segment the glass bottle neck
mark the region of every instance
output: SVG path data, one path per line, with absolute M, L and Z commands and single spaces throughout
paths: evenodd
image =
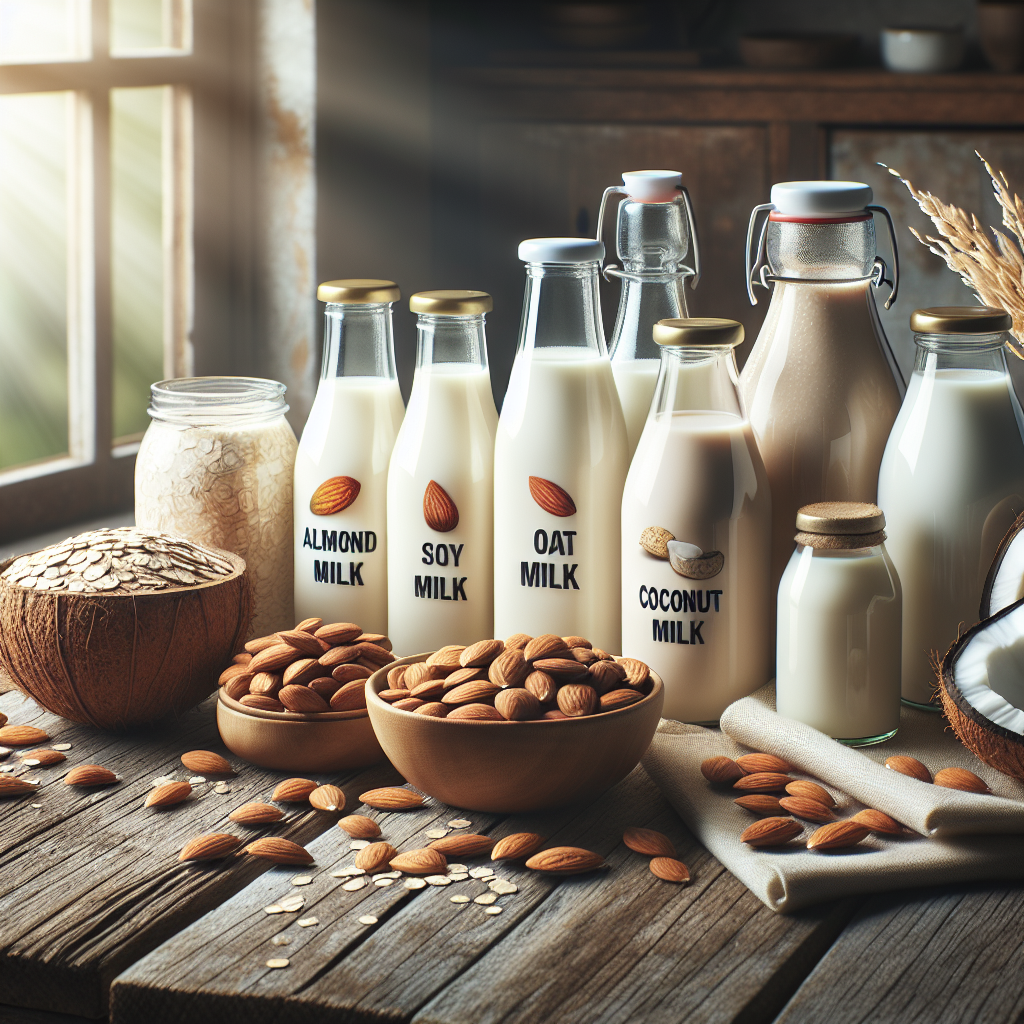
M 392 303 L 354 304 L 338 304 L 327 304 L 325 316 L 324 352 L 321 373 L 321 380 L 355 376 L 397 379 L 395 364 L 392 325 Z
M 621 295 L 609 353 L 614 363 L 642 359 L 660 359 L 662 349 L 653 341 L 653 327 L 661 319 L 688 318 L 684 279 L 678 276 L 650 275 L 642 279 L 623 278 Z
M 652 410 L 656 414 L 690 411 L 721 412 L 744 417 L 738 390 L 738 372 L 733 348 L 666 347 L 661 347 L 661 362 Z
M 677 273 L 689 247 L 689 236 L 684 202 L 681 197 L 670 202 L 660 203 L 638 202 L 628 198 L 619 205 L 617 221 L 617 252 L 627 273 Z
M 766 250 L 770 272 L 775 276 L 792 280 L 813 280 L 822 281 L 859 280 L 872 276 L 876 252 L 876 241 L 873 221 L 869 214 L 866 218 L 835 223 L 768 220 Z
M 526 265 L 527 280 L 518 348 L 518 352 L 529 352 L 535 349 L 571 348 L 601 356 L 607 354 L 602 330 L 597 262 L 581 264 L 542 264 L 530 263 Z
M 167 379 L 151 385 L 151 398 L 148 413 L 152 419 L 184 426 L 243 426 L 274 419 L 289 411 L 285 399 L 286 386 L 282 383 L 267 379 L 247 377 L 211 377 Z
M 484 315 L 458 316 L 419 314 L 417 324 L 417 349 L 416 370 L 432 366 L 457 364 L 484 369 L 488 366 L 486 346 Z
M 1002 333 L 987 335 L 956 336 L 948 335 L 915 335 L 915 373 L 928 375 L 940 370 L 961 369 L 989 371 L 1008 374 L 1004 349 L 1006 335 Z

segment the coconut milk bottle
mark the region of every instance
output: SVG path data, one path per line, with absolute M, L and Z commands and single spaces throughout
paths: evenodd
M 387 633 L 387 548 L 386 487 L 389 462 L 404 410 L 395 370 L 390 306 L 401 297 L 394 282 L 366 279 L 325 282 L 318 287 L 318 298 L 326 303 L 324 355 L 320 383 L 296 453 L 294 487 L 295 569 L 295 617 L 357 622 L 370 632 Z
M 903 586 L 902 697 L 907 703 L 939 709 L 933 701 L 935 678 L 931 657 L 942 657 L 963 630 L 977 621 L 984 580 L 1000 541 L 1024 506 L 1024 420 L 1007 372 L 1004 346 L 1012 318 L 1001 310 L 975 306 L 917 310 L 910 319 L 916 342 L 916 360 L 905 400 L 885 450 L 878 485 L 879 504 L 887 517 L 888 549 Z
M 631 459 L 650 410 L 660 365 L 658 346 L 652 340 L 652 327 L 660 320 L 688 316 L 684 279 L 689 277 L 691 289 L 697 286 L 700 270 L 699 249 L 691 202 L 680 173 L 669 169 L 623 172 L 623 185 L 606 188 L 600 207 L 597 236 L 601 238 L 605 206 L 610 195 L 621 194 L 627 197 L 618 207 L 616 239 L 621 268 L 608 264 L 603 274 L 621 279 L 622 290 L 613 336 L 609 347 L 612 368 L 626 424 Z M 683 264 L 692 240 L 693 268 Z
M 485 344 L 484 315 L 493 308 L 489 294 L 473 291 L 436 291 L 416 294 L 410 298 L 410 309 L 418 315 L 417 364 L 408 407 L 392 453 L 388 478 L 388 634 L 395 648 L 410 653 L 435 650 L 447 644 L 469 644 L 493 633 L 493 456 L 497 414 L 492 395 Z
M 582 635 L 612 654 L 620 651 L 620 508 L 627 463 L 626 431 L 600 324 L 598 267 L 605 250 L 599 240 L 579 238 L 528 239 L 519 246 L 519 257 L 527 263 L 527 282 L 520 340 L 497 429 L 494 468 L 495 489 L 494 632 L 499 638 L 518 632 Z
M 727 705 L 764 684 L 771 676 L 771 498 L 767 475 L 738 396 L 734 348 L 743 341 L 743 326 L 733 320 L 676 319 L 661 321 L 652 333 L 662 352 L 655 398 L 627 477 L 622 504 L 622 616 L 623 652 L 647 662 L 665 680 L 665 717 L 692 722 L 716 722 Z M 706 385 L 696 394 L 688 385 L 695 367 Z

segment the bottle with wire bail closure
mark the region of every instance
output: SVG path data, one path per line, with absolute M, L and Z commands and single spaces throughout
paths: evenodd
M 739 396 L 734 349 L 744 338 L 743 325 L 729 319 L 663 319 L 652 331 L 662 353 L 654 400 L 627 477 L 622 502 L 622 650 L 650 664 L 665 680 L 665 717 L 691 722 L 716 723 L 727 705 L 763 685 L 771 676 L 771 496 L 767 476 Z

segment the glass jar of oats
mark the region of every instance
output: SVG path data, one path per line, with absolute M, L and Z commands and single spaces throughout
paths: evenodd
M 246 560 L 254 590 L 253 635 L 263 635 L 293 625 L 292 485 L 296 438 L 286 419 L 285 386 L 275 381 L 248 377 L 200 377 L 162 381 L 151 385 L 150 421 L 138 454 L 135 478 L 136 525 L 183 536 L 192 541 L 235 552 Z

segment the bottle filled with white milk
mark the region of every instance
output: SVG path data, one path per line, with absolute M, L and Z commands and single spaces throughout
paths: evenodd
M 603 274 L 621 279 L 622 289 L 615 326 L 608 350 L 625 420 L 631 459 L 651 408 L 660 364 L 659 348 L 652 340 L 652 329 L 659 320 L 689 316 L 684 285 L 688 276 L 691 289 L 696 287 L 700 273 L 699 247 L 691 202 L 680 172 L 668 170 L 642 170 L 622 173 L 623 186 L 611 186 L 603 193 L 599 215 L 597 237 L 601 238 L 605 206 L 609 197 L 618 193 L 627 197 L 618 206 L 616 237 L 621 267 L 606 265 Z M 684 263 L 692 242 L 693 267 Z
M 294 476 L 295 617 L 319 617 L 327 621 L 355 621 L 371 632 L 387 633 L 387 542 L 386 497 L 388 465 L 404 411 L 395 369 L 391 308 L 401 295 L 394 282 L 370 279 L 349 279 L 320 284 L 317 297 L 326 303 L 324 355 L 319 386 L 297 450 Z
M 917 310 L 910 319 L 916 342 L 916 361 L 904 402 L 886 447 L 879 478 L 878 502 L 887 517 L 888 549 L 903 584 L 902 698 L 909 703 L 934 707 L 935 675 L 931 660 L 942 657 L 961 631 L 978 621 L 983 582 L 1000 541 L 1024 506 L 1024 419 L 1008 375 L 1004 349 L 1012 318 L 1005 311 L 977 306 Z
M 737 391 L 738 377 L 733 348 L 743 341 L 743 326 L 736 321 L 715 319 L 661 320 L 652 333 L 662 352 L 655 398 L 627 476 L 622 503 L 622 653 L 645 661 L 662 676 L 665 686 L 665 717 L 691 722 L 716 722 L 727 705 L 766 683 L 771 676 L 771 497 L 767 476 Z M 695 368 L 705 384 L 698 391 L 691 388 Z
M 417 363 L 409 403 L 391 458 L 387 492 L 388 548 L 388 634 L 395 648 L 408 653 L 432 651 L 448 644 L 468 644 L 493 634 L 493 459 L 497 414 L 492 395 L 486 351 L 484 316 L 492 307 L 491 297 L 484 292 L 451 290 L 418 293 L 410 298 L 410 309 L 418 315 Z
M 526 264 L 527 282 L 519 344 L 497 429 L 494 465 L 494 633 L 500 638 L 514 633 L 580 635 L 610 653 L 620 652 L 620 506 L 628 462 L 625 426 L 601 327 L 598 271 L 605 247 L 595 239 L 554 238 L 524 240 L 518 254 Z

